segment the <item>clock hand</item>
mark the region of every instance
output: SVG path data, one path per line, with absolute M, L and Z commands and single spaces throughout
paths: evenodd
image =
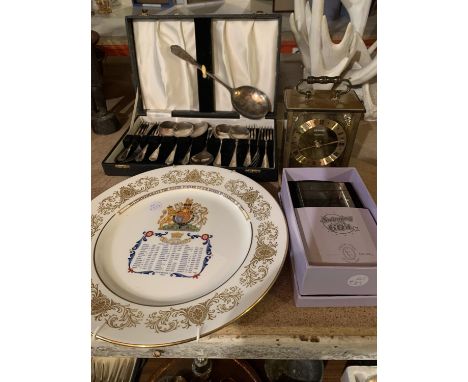
M 297 151 L 301 152 L 312 148 L 320 148 L 324 146 L 338 143 L 340 141 L 331 141 L 333 142 L 328 142 L 324 144 L 319 144 L 318 142 L 311 146 L 306 147 L 299 150 Z
M 333 142 L 328 142 L 323 144 L 319 144 L 318 148 L 319 147 L 323 147 L 324 146 L 338 143 L 340 141 L 331 141 Z

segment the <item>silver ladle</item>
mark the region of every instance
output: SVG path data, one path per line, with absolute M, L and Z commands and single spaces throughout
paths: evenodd
M 229 86 L 210 72 L 205 71 L 206 75 L 217 81 L 227 89 L 228 89 L 231 95 L 231 101 L 235 110 L 245 117 L 252 119 L 261 119 L 267 114 L 271 107 L 270 101 L 267 95 L 259 89 L 248 85 L 235 88 Z M 176 45 L 171 45 L 171 52 L 178 57 L 197 67 L 202 72 L 202 66 L 180 46 Z
M 193 131 L 194 127 L 193 123 L 187 122 L 177 122 L 174 131 L 174 136 L 177 138 L 190 136 Z M 166 157 L 165 164 L 167 165 L 171 165 L 173 164 L 178 144 L 177 141 L 173 149 L 167 158 Z
M 209 126 L 207 122 L 199 122 L 201 123 L 196 123 L 195 122 L 193 131 L 190 136 L 192 139 L 190 143 L 189 147 L 181 162 L 179 162 L 183 165 L 187 165 L 190 161 L 190 155 L 192 147 L 193 139 L 199 137 L 204 134 L 207 130 Z

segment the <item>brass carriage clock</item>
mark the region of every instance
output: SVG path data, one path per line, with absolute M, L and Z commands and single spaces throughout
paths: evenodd
M 354 91 L 350 89 L 350 82 L 340 77 L 315 77 L 311 76 L 306 79 L 300 81 L 294 89 L 285 89 L 284 100 L 287 113 L 287 125 L 283 167 L 309 167 L 330 166 L 347 167 L 350 158 L 359 123 L 366 110 Z M 305 83 L 309 84 L 318 83 L 332 83 L 337 85 L 342 82 L 347 85 L 347 90 L 304 90 L 301 86 Z

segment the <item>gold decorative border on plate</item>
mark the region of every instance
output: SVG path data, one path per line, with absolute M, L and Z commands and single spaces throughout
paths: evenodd
M 91 216 L 91 237 L 93 237 L 96 232 L 98 232 L 101 225 L 103 221 L 103 217 L 99 215 L 96 214 Z
M 263 280 L 268 275 L 269 265 L 273 262 L 273 258 L 277 255 L 277 249 L 278 227 L 270 221 L 259 224 L 257 236 L 257 244 L 254 255 L 249 264 L 244 267 L 245 271 L 241 275 L 240 280 L 241 286 L 250 287 Z
M 91 289 L 92 296 L 91 305 L 91 313 L 97 321 L 104 320 L 109 327 L 121 330 L 127 327 L 135 327 L 140 323 L 143 318 L 143 312 L 134 308 L 130 308 L 130 304 L 124 305 L 115 302 L 103 294 L 99 289 L 98 285 L 91 282 Z
M 113 194 L 103 199 L 99 204 L 97 211 L 100 214 L 106 215 L 114 211 L 121 206 L 127 201 L 133 197 L 150 189 L 158 186 L 159 182 L 158 178 L 154 177 L 146 177 L 139 179 L 133 183 L 129 183 L 113 193 Z
M 100 227 L 103 222 L 103 217 L 100 215 L 106 215 L 114 211 L 121 206 L 127 201 L 136 195 L 140 194 L 150 189 L 158 186 L 159 182 L 158 178 L 154 177 L 145 177 L 121 187 L 120 189 L 116 191 L 111 195 L 103 199 L 99 204 L 97 210 L 98 214 L 93 214 L 91 218 L 91 238 L 98 232 Z
M 200 326 L 207 320 L 213 320 L 218 314 L 222 314 L 228 312 L 238 305 L 243 294 L 241 289 L 237 286 L 233 286 L 220 293 L 216 293 L 212 298 L 193 306 L 177 309 L 173 308 L 166 310 L 155 312 L 150 314 L 146 322 L 146 326 L 156 332 L 169 332 L 179 328 L 186 329 L 194 325 Z
M 216 186 L 221 185 L 224 179 L 218 172 L 193 169 L 194 170 L 172 170 L 167 173 L 163 175 L 161 179 L 163 183 L 170 184 L 177 184 L 185 182 L 202 183 L 202 184 Z
M 253 214 L 258 220 L 262 220 L 267 218 L 270 216 L 271 206 L 260 194 L 260 192 L 252 187 L 248 187 L 244 181 L 238 180 L 230 180 L 225 184 L 225 188 L 231 193 L 241 198 L 248 206 L 250 210 Z

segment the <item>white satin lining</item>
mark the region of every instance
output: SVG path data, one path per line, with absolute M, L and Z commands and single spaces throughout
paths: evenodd
M 199 110 L 198 88 L 196 68 L 173 55 L 170 51 L 170 46 L 174 44 L 180 45 L 196 59 L 195 28 L 193 20 L 168 20 L 154 21 L 134 20 L 134 29 L 135 47 L 143 105 L 146 110 L 160 111 L 183 110 Z M 277 73 L 276 73 L 278 26 L 277 20 L 212 20 L 213 51 L 213 65 L 215 75 L 232 87 L 247 85 L 256 87 L 266 93 L 270 99 L 273 109 Z M 229 92 L 221 85 L 215 82 L 215 111 L 233 111 Z
M 182 46 L 191 56 L 196 57 L 195 28 L 193 20 L 136 21 L 133 22 L 134 29 L 135 47 L 143 105 L 144 109 L 161 111 L 176 110 L 198 110 L 199 108 L 196 68 L 190 65 L 173 55 L 170 50 L 170 46 L 176 44 Z
M 276 69 L 278 49 L 277 43 L 278 35 L 278 20 L 213 20 L 212 28 L 213 44 L 213 62 L 215 74 L 232 87 L 247 85 L 256 87 L 267 94 L 273 109 L 275 99 Z M 215 103 L 217 111 L 229 111 L 233 110 L 230 98 L 230 94 L 222 85 L 215 83 Z

